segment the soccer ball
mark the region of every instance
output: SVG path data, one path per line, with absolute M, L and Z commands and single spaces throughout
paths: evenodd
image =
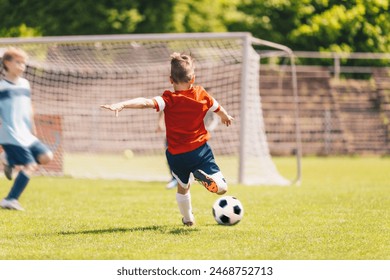
M 242 218 L 244 213 L 244 209 L 240 201 L 236 198 L 232 196 L 225 196 L 216 200 L 212 208 L 214 218 L 218 224 L 223 225 L 234 225 L 238 223 Z

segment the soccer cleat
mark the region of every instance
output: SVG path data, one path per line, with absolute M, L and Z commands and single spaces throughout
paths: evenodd
M 190 227 L 195 225 L 195 221 L 193 221 L 195 220 L 186 222 L 185 223 L 184 218 L 183 216 L 182 221 L 183 225 Z
M 201 170 L 198 169 L 193 173 L 196 181 L 197 181 L 201 184 L 209 191 L 213 193 L 217 193 L 218 191 L 218 187 L 216 183 L 211 177 Z
M 170 182 L 168 182 L 167 186 L 166 184 L 166 189 L 171 189 L 176 187 L 178 183 L 176 179 L 174 178 L 172 178 Z
M 12 168 L 8 163 L 5 152 L 2 152 L 0 155 L 0 161 L 2 162 L 5 176 L 8 180 L 12 180 L 13 178 L 13 172 Z
M 4 198 L 0 203 L 0 207 L 4 208 L 5 209 L 16 210 L 20 211 L 24 211 L 24 209 L 16 199 L 11 199 L 9 200 Z
M 9 165 L 3 164 L 4 172 L 5 176 L 8 180 L 12 180 L 13 178 L 13 170 L 11 166 Z

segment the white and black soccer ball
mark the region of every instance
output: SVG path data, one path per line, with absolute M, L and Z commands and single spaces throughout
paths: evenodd
M 214 218 L 218 224 L 223 225 L 234 225 L 241 221 L 244 213 L 244 209 L 240 201 L 236 198 L 232 196 L 223 196 L 215 201 L 213 205 L 212 210 Z

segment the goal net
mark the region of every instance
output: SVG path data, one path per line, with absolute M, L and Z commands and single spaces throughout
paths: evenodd
M 158 132 L 159 114 L 151 110 L 123 110 L 117 118 L 113 113 L 101 109 L 100 104 L 108 104 L 141 96 L 152 97 L 162 94 L 165 89 L 172 89 L 169 82 L 170 66 L 170 54 L 174 52 L 190 53 L 196 60 L 196 84 L 202 85 L 236 119 L 231 127 L 223 126 L 215 114 L 208 114 L 205 119 L 206 126 L 211 132 L 210 144 L 223 173 L 229 182 L 250 185 L 287 185 L 292 182 L 279 173 L 271 157 L 263 118 L 259 88 L 259 76 L 260 58 L 252 46 L 255 41 L 249 33 L 196 33 L 192 34 L 159 34 L 50 37 L 22 39 L 0 39 L 0 48 L 4 49 L 11 45 L 22 48 L 30 55 L 25 76 L 31 83 L 34 108 L 39 137 L 55 152 L 55 160 L 48 166 L 41 167 L 40 172 L 46 174 L 59 174 L 77 177 L 162 181 L 170 180 L 170 176 L 165 157 L 165 132 Z

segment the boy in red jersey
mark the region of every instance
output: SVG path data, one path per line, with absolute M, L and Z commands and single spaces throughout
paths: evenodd
M 125 108 L 136 109 L 153 108 L 158 112 L 164 111 L 168 147 L 166 151 L 166 156 L 173 175 L 179 183 L 176 198 L 182 217 L 183 225 L 192 226 L 195 222 L 192 210 L 190 190 L 190 177 L 192 172 L 195 179 L 211 192 L 223 195 L 227 190 L 227 184 L 215 160 L 211 149 L 206 141 L 211 137 L 204 124 L 204 118 L 209 109 L 219 116 L 222 123 L 228 126 L 232 123 L 233 117 L 229 115 L 223 107 L 200 86 L 194 86 L 195 78 L 193 57 L 175 52 L 171 56 L 171 72 L 170 81 L 173 86 L 174 92 L 167 90 L 161 95 L 150 99 L 141 97 L 109 105 L 101 105 L 101 107 L 115 112 L 116 116 Z

